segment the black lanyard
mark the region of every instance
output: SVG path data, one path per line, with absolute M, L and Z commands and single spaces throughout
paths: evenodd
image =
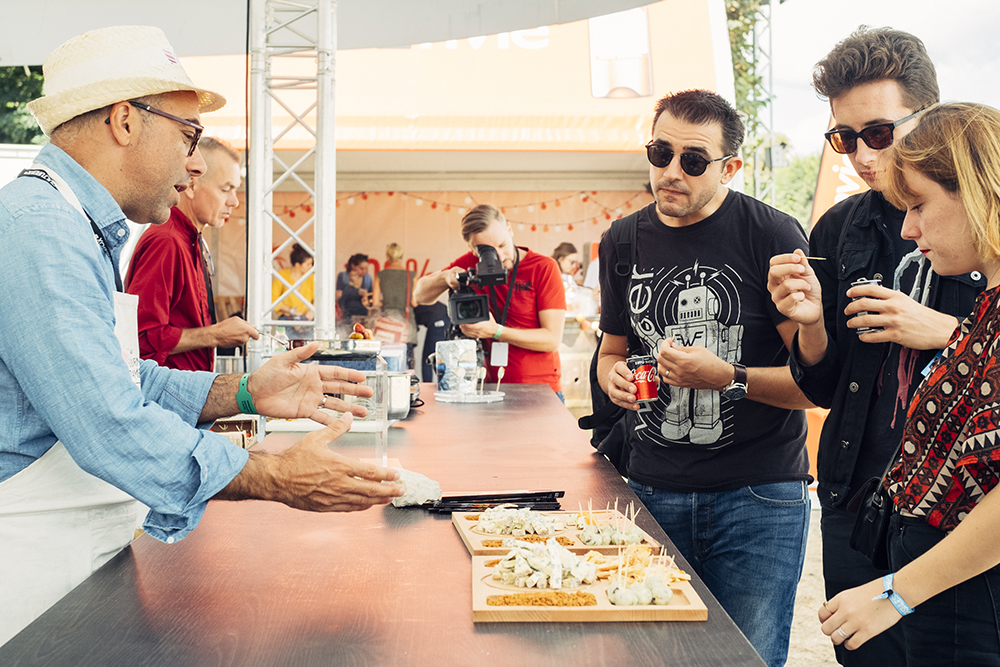
M 501 326 L 505 325 L 510 305 L 516 289 L 516 279 L 519 263 L 519 249 L 515 244 L 515 261 L 511 276 L 510 285 L 500 321 L 497 323 Z M 490 291 L 490 296 L 496 298 L 495 286 L 491 286 Z M 494 310 L 492 304 L 491 302 L 491 310 Z
M 114 274 L 116 289 L 119 292 L 124 292 L 122 281 L 118 269 L 106 240 L 100 230 L 88 214 L 87 218 L 92 228 L 97 244 L 107 256 L 111 262 Z M 18 177 L 35 177 L 48 183 L 59 192 L 59 187 L 47 172 L 39 169 L 25 169 L 20 172 Z

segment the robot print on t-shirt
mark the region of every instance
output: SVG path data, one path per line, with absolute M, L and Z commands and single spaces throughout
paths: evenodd
M 629 285 L 628 304 L 633 329 L 647 353 L 656 358 L 663 339 L 672 338 L 678 347 L 702 346 L 729 363 L 740 361 L 743 327 L 740 323 L 741 305 L 737 284 L 739 277 L 731 267 L 715 268 L 697 263 L 689 267 L 658 268 L 643 274 L 635 268 Z M 733 442 L 732 428 L 727 429 L 732 403 L 721 398 L 721 394 L 715 390 L 669 387 L 661 382 L 659 400 L 645 405 L 639 412 L 635 436 L 663 446 L 694 445 L 717 449 Z

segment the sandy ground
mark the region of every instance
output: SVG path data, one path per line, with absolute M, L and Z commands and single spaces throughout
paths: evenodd
M 818 499 L 813 495 L 807 548 L 802 577 L 797 591 L 788 659 L 786 663 L 787 667 L 837 667 L 831 641 L 821 632 L 817 614 L 818 609 L 824 600 L 822 569 L 820 523 L 820 513 Z

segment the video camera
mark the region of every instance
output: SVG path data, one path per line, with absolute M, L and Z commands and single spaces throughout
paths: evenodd
M 501 285 L 507 283 L 507 273 L 495 247 L 487 245 L 477 245 L 477 252 L 479 260 L 475 268 L 457 275 L 460 284 L 458 289 L 450 291 L 448 302 L 448 314 L 453 324 L 457 325 L 485 321 L 489 320 L 490 316 L 488 296 L 474 292 L 471 285 L 483 287 Z

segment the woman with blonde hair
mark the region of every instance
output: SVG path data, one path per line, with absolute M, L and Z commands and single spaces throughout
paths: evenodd
M 906 211 L 901 236 L 915 241 L 938 275 L 980 272 L 988 281 L 970 316 L 955 330 L 946 348 L 929 368 L 909 407 L 900 456 L 883 482 L 896 507 L 889 526 L 889 563 L 892 574 L 836 595 L 818 611 L 823 631 L 836 643 L 853 650 L 901 620 L 905 641 L 907 666 L 1000 665 L 1000 492 L 994 491 L 1000 478 L 1000 321 L 1000 113 L 982 104 L 954 103 L 933 106 L 924 113 L 916 128 L 895 144 L 885 195 L 893 205 Z
M 416 272 L 406 270 L 403 260 L 404 255 L 402 246 L 397 243 L 390 243 L 386 249 L 386 262 L 383 268 L 375 275 L 373 291 L 375 308 L 382 308 L 382 315 L 404 323 L 406 327 L 407 359 L 408 367 L 413 369 L 413 353 L 417 340 L 417 326 L 412 307 L 417 305 L 413 298 L 413 289 L 416 282 Z

